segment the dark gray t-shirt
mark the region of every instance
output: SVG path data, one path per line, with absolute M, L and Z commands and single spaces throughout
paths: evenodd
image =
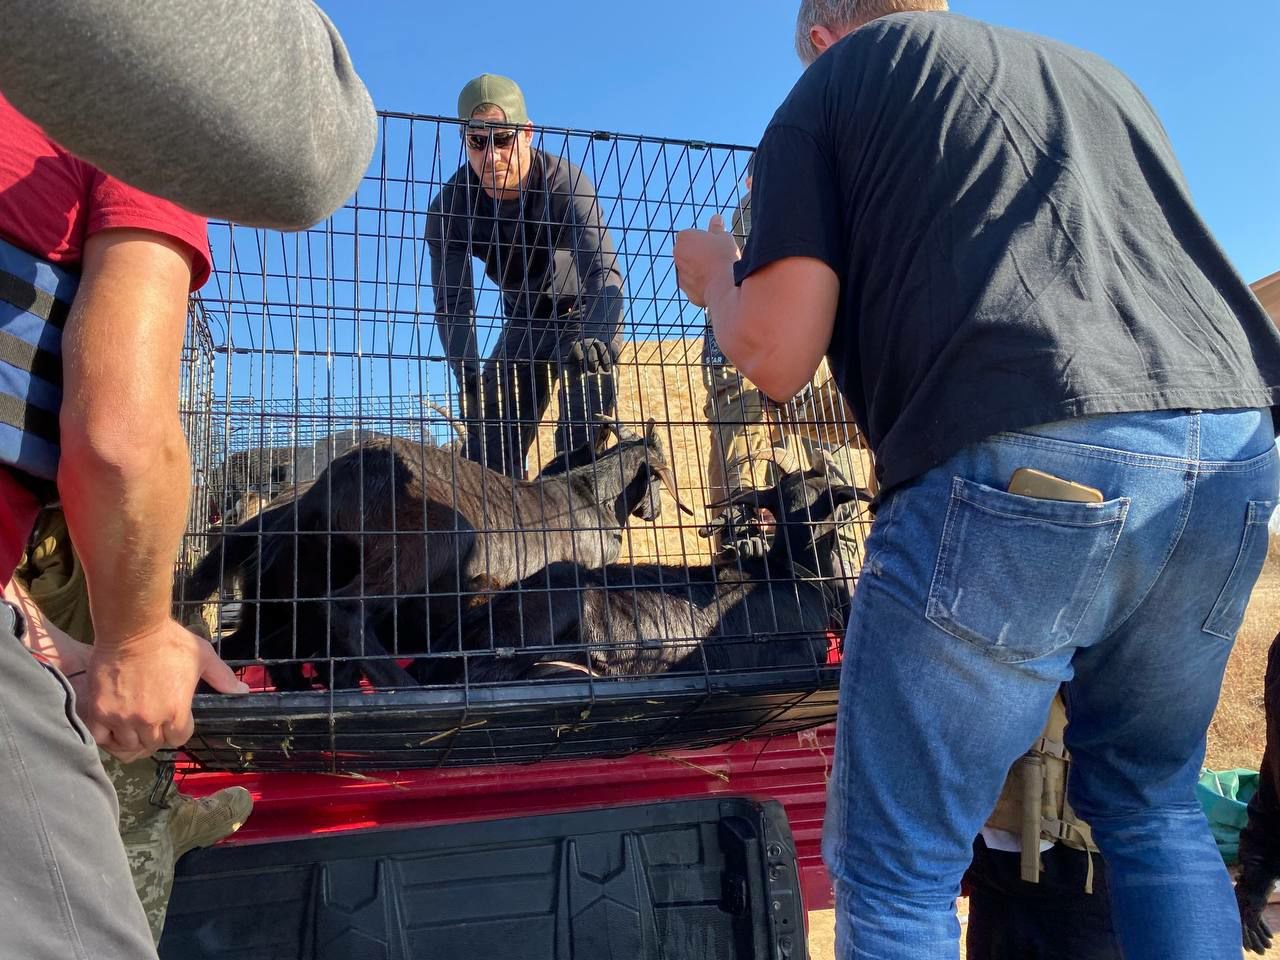
M 1177 408 L 1219 409 L 1272 406 L 1280 400 L 1280 336 L 1197 214 L 1163 128 L 1145 99 L 1123 74 L 1098 57 L 1049 40 L 945 13 L 909 13 L 879 19 L 843 39 L 808 69 L 773 118 L 757 151 L 752 201 L 754 229 L 737 269 L 738 282 L 776 259 L 799 256 L 822 259 L 841 279 L 838 312 L 828 354 L 835 375 L 876 453 L 882 485 L 890 488 L 934 466 L 963 446 L 995 433 L 1086 414 Z
M 496 200 L 484 191 L 470 165 L 463 166 L 443 187 L 428 210 L 427 235 L 437 322 L 448 358 L 470 366 L 477 356 L 472 258 L 484 261 L 485 274 L 501 289 L 504 314 L 510 320 L 548 320 L 568 317 L 583 336 L 614 343 L 622 333 L 623 279 L 612 241 L 602 219 L 595 186 L 575 164 L 536 150 L 526 187 L 516 200 Z

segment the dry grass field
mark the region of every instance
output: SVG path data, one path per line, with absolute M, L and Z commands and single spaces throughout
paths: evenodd
M 1219 707 L 1208 736 L 1207 765 L 1214 768 L 1245 767 L 1256 769 L 1260 761 L 1264 743 L 1263 683 L 1267 652 L 1272 640 L 1280 629 L 1280 538 L 1274 538 L 1267 563 L 1256 587 L 1228 666 Z

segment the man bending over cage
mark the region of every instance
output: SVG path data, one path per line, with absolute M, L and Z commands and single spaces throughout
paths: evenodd
M 603 225 L 595 186 L 574 163 L 532 147 L 533 131 L 520 88 L 508 78 L 485 74 L 467 83 L 458 97 L 458 116 L 468 122 L 461 130 L 467 162 L 446 182 L 429 207 L 427 234 L 438 331 L 457 384 L 468 432 L 467 457 L 519 479 L 525 475 L 525 460 L 557 379 L 563 384 L 555 446 L 557 455 L 586 443 L 597 414 L 612 414 L 616 399 L 612 371 L 621 343 L 624 283 L 610 236 Z M 488 361 L 480 365 L 472 258 L 483 261 L 485 273 L 499 288 L 505 322 Z

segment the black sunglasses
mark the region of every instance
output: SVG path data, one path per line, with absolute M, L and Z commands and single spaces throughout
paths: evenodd
M 494 148 L 503 149 L 509 146 L 515 138 L 517 131 L 510 130 L 498 131 L 491 130 L 485 133 L 462 133 L 469 148 L 476 151 L 486 150 L 491 141 Z

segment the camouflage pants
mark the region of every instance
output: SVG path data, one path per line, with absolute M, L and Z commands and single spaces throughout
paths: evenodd
M 136 891 L 143 906 L 154 939 L 158 943 L 162 931 L 173 879 L 175 860 L 172 839 L 165 820 L 168 809 L 162 805 L 168 784 L 159 764 L 151 758 L 123 764 L 105 752 L 101 752 L 103 766 L 117 793 L 120 811 L 119 832 L 124 843 Z

